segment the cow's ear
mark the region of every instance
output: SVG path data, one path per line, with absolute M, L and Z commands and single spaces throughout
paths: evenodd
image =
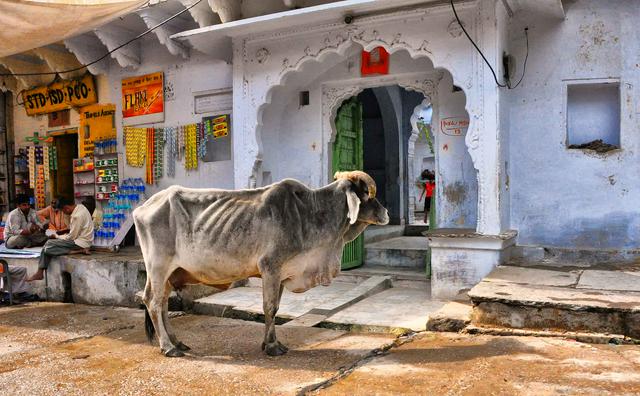
M 350 224 L 353 224 L 358 220 L 359 208 L 361 202 L 359 198 L 355 192 L 350 188 L 346 190 L 346 196 L 348 208 L 348 216 L 350 220 Z

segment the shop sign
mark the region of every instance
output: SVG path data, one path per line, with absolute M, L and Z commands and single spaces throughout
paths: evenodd
M 372 75 L 386 75 L 389 71 L 389 54 L 384 47 L 377 47 L 370 51 L 362 51 L 361 60 L 361 76 Z
M 43 86 L 28 90 L 22 92 L 22 98 L 27 115 L 31 116 L 41 114 L 49 113 L 73 107 L 80 107 L 95 103 L 97 102 L 97 93 L 95 89 L 94 80 L 92 75 L 88 74 L 79 80 L 63 80 L 55 82 L 47 86 Z
M 80 109 L 80 125 L 79 144 L 78 149 L 80 158 L 84 158 L 93 154 L 95 142 L 100 140 L 116 138 L 115 117 L 115 113 L 116 109 L 114 104 L 98 104 L 87 106 Z
M 163 72 L 150 74 L 124 79 L 122 81 L 122 112 L 125 125 L 133 125 L 137 124 L 164 121 L 164 93 Z
M 462 117 L 451 117 L 449 118 L 445 118 L 441 120 L 441 130 L 445 135 L 454 136 L 462 136 L 466 131 L 469 125 L 469 119 Z

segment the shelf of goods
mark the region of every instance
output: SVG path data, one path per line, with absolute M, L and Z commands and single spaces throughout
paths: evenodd
M 141 179 L 124 179 L 121 184 L 117 186 L 117 192 L 109 194 L 109 200 L 101 200 L 101 216 L 100 225 L 96 228 L 94 238 L 94 246 L 104 248 L 109 248 L 113 250 L 118 250 L 126 235 L 133 225 L 132 211 L 145 201 L 145 182 Z
M 87 197 L 93 196 L 95 193 L 95 182 L 93 174 L 94 170 L 94 160 L 89 158 L 73 159 L 74 190 L 74 198 L 81 200 Z
M 95 165 L 96 200 L 103 202 L 110 200 L 112 196 L 118 193 L 119 187 L 120 177 L 123 173 L 122 153 L 112 152 L 110 153 L 94 153 Z

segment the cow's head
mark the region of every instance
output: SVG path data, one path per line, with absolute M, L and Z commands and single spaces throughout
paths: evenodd
M 358 223 L 382 225 L 388 224 L 389 218 L 387 209 L 383 207 L 376 198 L 376 185 L 374 180 L 367 174 L 361 171 L 351 171 L 347 172 L 336 172 L 334 176 L 334 180 L 343 180 L 348 182 L 345 187 L 346 196 L 348 208 L 348 215 L 350 224 Z

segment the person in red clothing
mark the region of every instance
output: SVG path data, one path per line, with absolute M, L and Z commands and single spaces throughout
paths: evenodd
M 424 190 L 422 196 L 426 197 L 425 198 L 424 213 L 424 221 L 426 225 L 428 223 L 429 215 L 431 208 L 431 199 L 434 193 L 435 189 L 435 173 L 427 169 L 422 171 L 420 178 L 423 183 L 424 181 Z

